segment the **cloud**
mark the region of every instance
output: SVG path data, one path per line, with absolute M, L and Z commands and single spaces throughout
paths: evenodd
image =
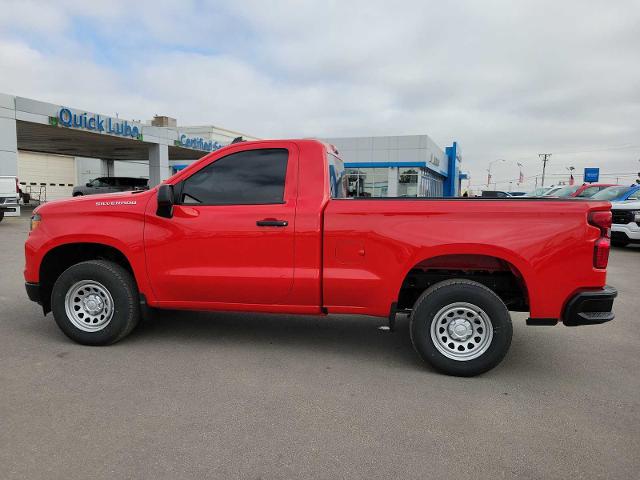
M 523 163 L 528 177 L 541 171 L 537 153 L 553 152 L 548 172 L 565 175 L 567 167 L 599 166 L 612 174 L 637 171 L 640 167 L 640 65 L 637 61 L 637 46 L 640 42 L 640 7 L 636 1 L 603 2 L 499 1 L 479 2 L 383 1 L 273 2 L 192 1 L 166 2 L 113 0 L 109 2 L 63 1 L 3 1 L 3 8 L 13 13 L 0 19 L 0 91 L 138 119 L 158 113 L 176 116 L 181 124 L 213 124 L 265 137 L 375 135 L 428 133 L 442 148 L 457 139 L 463 148 L 465 169 L 470 170 L 474 184 L 484 182 L 488 161 L 503 157 L 510 161 L 495 166 L 494 178 L 507 181 L 518 176 L 516 162 Z

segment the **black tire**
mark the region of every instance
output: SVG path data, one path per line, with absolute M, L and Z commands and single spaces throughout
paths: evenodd
M 90 260 L 73 265 L 63 272 L 55 282 L 51 297 L 51 307 L 56 322 L 62 331 L 71 339 L 81 344 L 88 345 L 107 345 L 115 343 L 129 334 L 139 322 L 140 316 L 139 296 L 137 286 L 132 276 L 126 269 L 113 262 L 101 260 Z M 77 327 L 67 313 L 65 306 L 66 296 L 71 289 L 81 281 L 91 281 L 96 282 L 107 290 L 113 302 L 111 319 L 102 329 L 95 331 L 85 331 Z
M 508 310 L 500 298 L 491 290 L 478 282 L 461 279 L 453 279 L 437 283 L 425 291 L 417 300 L 410 318 L 410 335 L 414 348 L 423 360 L 442 372 L 450 375 L 467 377 L 481 374 L 498 365 L 508 352 L 512 337 L 512 324 Z M 432 337 L 432 325 L 446 308 L 457 303 L 466 303 L 485 314 L 483 318 L 478 312 L 478 317 L 490 322 L 492 329 L 492 338 L 479 350 L 484 352 L 475 358 L 464 360 L 450 358 L 441 352 L 441 348 L 446 351 L 445 336 L 441 337 L 444 343 L 437 347 Z M 437 338 L 441 329 L 435 324 L 433 332 Z M 475 345 L 470 343 L 471 348 L 467 349 L 469 355 L 476 355 L 472 350 Z M 456 351 L 448 355 L 463 355 Z M 461 347 L 451 341 L 450 345 Z M 465 349 L 465 342 L 461 342 L 462 348 Z M 468 322 L 474 330 L 473 322 Z M 485 336 L 488 338 L 488 327 Z M 471 310 L 468 315 L 474 315 Z
M 4 218 L 4 212 L 0 212 L 0 223 Z
M 83 196 L 84 194 L 80 192 L 76 192 L 78 193 L 74 193 L 73 196 L 74 197 Z

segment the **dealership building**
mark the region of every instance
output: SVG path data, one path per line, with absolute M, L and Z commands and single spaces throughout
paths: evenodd
M 334 145 L 345 162 L 351 192 L 354 196 L 377 197 L 430 197 L 457 196 L 460 191 L 460 181 L 467 176 L 460 172 L 461 154 L 457 141 L 442 151 L 428 135 L 406 135 L 400 136 L 358 137 L 344 138 L 328 138 L 324 140 Z
M 256 140 L 251 135 L 214 126 L 181 126 L 171 117 L 157 116 L 151 121 L 132 120 L 11 95 L 0 94 L 0 175 L 18 176 L 23 191 L 39 202 L 69 197 L 74 185 L 83 184 L 96 177 L 122 176 L 148 178 L 150 185 L 156 185 L 178 170 L 208 153 L 230 143 L 235 139 Z M 461 154 L 456 142 L 442 150 L 426 135 L 324 139 L 336 146 L 345 162 L 352 194 L 362 196 L 456 196 L 459 191 Z

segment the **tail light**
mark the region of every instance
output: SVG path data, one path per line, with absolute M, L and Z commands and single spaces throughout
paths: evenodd
M 20 194 L 19 181 L 19 180 L 16 176 L 16 193 Z
M 610 210 L 605 211 L 598 211 L 590 212 L 588 218 L 589 224 L 594 226 L 600 229 L 600 238 L 597 239 L 594 246 L 594 251 L 593 264 L 594 268 L 603 269 L 607 268 L 610 249 L 610 230 L 612 222 L 612 215 Z

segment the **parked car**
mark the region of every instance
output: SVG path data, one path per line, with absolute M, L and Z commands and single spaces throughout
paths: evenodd
M 5 216 L 20 216 L 20 204 L 19 206 L 20 190 L 18 180 L 16 176 L 0 176 L 0 221 L 2 221 Z
M 474 198 L 348 198 L 345 167 L 334 148 L 315 140 L 273 140 L 232 144 L 205 156 L 151 190 L 71 199 L 41 205 L 34 210 L 31 230 L 25 245 L 25 278 L 28 297 L 42 305 L 45 314 L 51 310 L 60 329 L 72 340 L 87 345 L 109 345 L 127 336 L 147 309 L 224 310 L 318 315 L 335 314 L 360 314 L 388 319 L 392 331 L 397 311 L 410 313 L 410 339 L 421 358 L 446 374 L 474 376 L 495 367 L 505 356 L 512 341 L 511 311 L 529 312 L 528 325 L 554 325 L 561 321 L 568 326 L 599 324 L 613 319 L 612 305 L 617 290 L 606 285 L 611 220 L 610 203 L 549 198 L 514 199 Z
M 640 184 L 636 184 L 632 186 L 628 188 L 628 190 L 615 200 L 616 201 L 635 200 L 640 200 Z
M 142 190 L 148 189 L 148 179 L 129 177 L 100 177 L 86 183 L 84 186 L 74 186 L 72 196 L 76 196 L 97 194 L 121 192 L 125 191 Z
M 553 186 L 543 193 L 542 196 L 555 196 L 555 193 L 563 188 L 563 186 Z
M 611 229 L 612 245 L 622 247 L 632 243 L 640 243 L 640 189 L 637 189 L 632 199 L 620 202 L 616 202 L 612 203 L 612 225 Z
M 567 185 L 553 191 L 546 192 L 545 196 L 551 196 L 561 198 L 589 198 L 604 189 L 616 185 L 612 184 L 590 184 L 586 183 L 581 185 Z
M 511 194 L 507 192 L 501 191 L 493 191 L 485 190 L 481 192 L 481 197 L 486 198 L 506 198 L 511 197 Z
M 605 200 L 614 202 L 619 201 L 623 201 L 629 199 L 637 199 L 640 191 L 640 185 L 636 186 L 624 186 L 616 185 L 604 189 L 595 194 L 591 198 L 595 200 Z
M 547 192 L 552 189 L 560 187 L 550 186 L 548 187 L 539 187 L 532 191 L 525 194 L 526 197 L 538 197 L 542 196 Z

